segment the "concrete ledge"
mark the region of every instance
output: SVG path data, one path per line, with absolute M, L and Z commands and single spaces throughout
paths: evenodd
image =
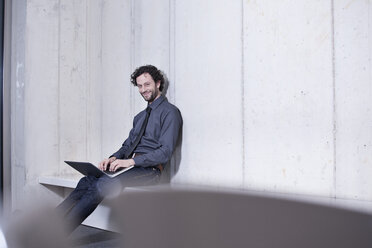
M 37 179 L 40 184 L 47 185 L 61 187 L 65 188 L 74 189 L 77 185 L 79 181 L 83 176 L 69 175 L 63 175 L 59 176 L 42 176 Z M 153 187 L 143 186 L 141 187 L 127 187 L 123 190 L 129 191 L 127 190 L 134 191 L 148 191 Z
M 66 175 L 62 176 L 43 176 L 39 177 L 39 183 L 42 184 L 47 185 L 58 186 L 68 188 L 74 188 L 76 187 L 78 182 L 82 176 Z

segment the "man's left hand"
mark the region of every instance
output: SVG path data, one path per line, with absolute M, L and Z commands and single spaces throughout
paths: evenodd
M 109 169 L 111 171 L 115 171 L 119 169 L 120 168 L 126 168 L 135 165 L 135 163 L 133 159 L 116 159 L 115 161 L 111 162 Z

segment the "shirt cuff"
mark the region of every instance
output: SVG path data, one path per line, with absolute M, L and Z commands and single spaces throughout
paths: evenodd
M 120 152 L 117 152 L 113 154 L 108 158 L 115 157 L 117 158 L 115 159 L 121 159 L 120 154 Z
M 144 162 L 144 157 L 142 156 L 137 156 L 132 159 L 135 161 L 135 166 L 142 166 Z

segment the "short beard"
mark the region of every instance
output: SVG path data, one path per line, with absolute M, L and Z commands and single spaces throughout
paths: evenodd
M 158 96 L 158 92 L 156 91 L 152 92 L 154 91 L 151 91 L 150 98 L 147 100 L 142 94 L 142 96 L 146 102 L 147 101 L 149 103 L 153 102 L 156 98 Z

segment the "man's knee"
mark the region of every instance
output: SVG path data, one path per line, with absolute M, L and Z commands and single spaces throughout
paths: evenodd
M 92 176 L 84 176 L 86 177 L 82 177 L 79 181 L 76 188 L 79 189 L 86 189 L 90 187 L 94 184 L 96 183 L 97 179 L 96 177 Z
M 117 180 L 114 178 L 105 177 L 101 177 L 99 178 L 98 179 L 96 185 L 97 190 L 100 194 L 102 197 L 109 196 L 115 196 L 119 194 L 122 190 L 122 186 L 119 180 Z

